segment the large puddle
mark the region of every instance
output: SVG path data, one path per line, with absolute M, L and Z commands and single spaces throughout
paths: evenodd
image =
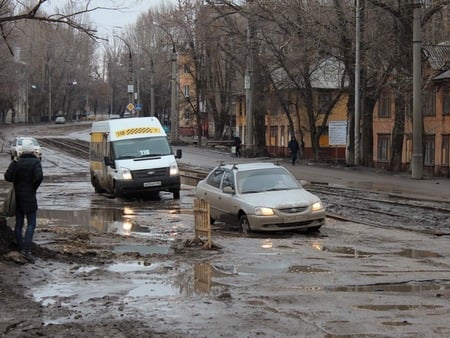
M 150 236 L 154 233 L 178 231 L 180 227 L 192 228 L 192 224 L 185 222 L 187 215 L 192 215 L 192 198 L 186 194 L 179 200 L 173 200 L 172 193 L 162 192 L 157 199 L 138 200 L 112 199 L 99 195 L 85 196 L 85 201 L 77 201 L 72 204 L 65 202 L 58 206 L 58 200 L 50 201 L 50 193 L 38 209 L 38 223 L 46 226 L 75 227 L 97 233 L 113 233 L 123 235 L 141 235 Z
M 450 284 L 446 281 L 426 281 L 422 282 L 398 283 L 387 284 L 359 285 L 335 287 L 325 288 L 329 291 L 344 292 L 385 292 L 406 293 L 410 293 L 419 294 L 430 291 L 441 291 L 450 290 Z

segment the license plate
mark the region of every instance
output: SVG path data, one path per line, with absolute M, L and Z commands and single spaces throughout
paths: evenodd
M 161 185 L 161 181 L 155 181 L 153 182 L 144 182 L 144 187 L 148 187 L 159 186 Z
M 298 216 L 285 217 L 284 219 L 284 223 L 286 223 L 299 222 L 309 220 L 303 215 L 296 215 Z

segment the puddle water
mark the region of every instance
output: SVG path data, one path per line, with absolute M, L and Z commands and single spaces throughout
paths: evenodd
M 352 256 L 352 258 L 358 258 L 369 257 L 373 255 L 374 255 L 374 253 L 366 252 L 354 249 L 355 248 L 349 247 L 333 247 L 323 246 L 317 247 L 317 244 L 314 248 L 329 252 Z
M 89 174 L 83 173 L 68 173 L 62 176 L 60 175 L 46 175 L 44 176 L 44 180 L 45 184 L 54 183 L 61 183 L 65 184 L 68 182 L 79 182 L 88 181 L 89 179 Z
M 206 263 L 196 264 L 172 273 L 173 268 L 170 262 L 147 264 L 141 261 L 123 263 L 119 262 L 103 267 L 85 267 L 71 270 L 70 278 L 64 270 L 60 274 L 54 273 L 54 279 L 43 285 L 31 288 L 33 298 L 44 306 L 60 303 L 64 306 L 69 307 L 82 304 L 90 300 L 117 295 L 124 295 L 129 298 L 127 302 L 133 302 L 132 298 L 136 298 L 136 301 L 142 301 L 141 297 L 187 297 L 200 294 L 216 295 L 221 293 L 225 287 L 213 279 L 224 277 L 234 273 L 234 267 L 219 267 Z M 79 283 L 81 278 L 83 282 Z M 165 272 L 169 272 L 168 276 Z
M 329 291 L 344 292 L 389 292 L 412 293 L 420 293 L 428 291 L 435 291 L 450 290 L 450 284 L 441 284 L 438 282 L 425 282 L 421 283 L 415 283 L 393 284 L 384 284 L 362 285 L 335 287 L 325 288 Z
M 122 263 L 115 263 L 108 266 L 107 266 L 106 270 L 113 272 L 122 273 L 149 271 L 154 271 L 162 267 L 162 263 L 155 263 L 147 264 L 143 262 L 129 262 L 125 263 L 121 262 Z
M 443 256 L 437 253 L 429 251 L 410 249 L 402 249 L 400 252 L 396 253 L 397 255 L 410 258 L 428 258 L 439 257 L 443 257 Z
M 186 213 L 178 211 L 172 211 L 171 206 L 168 209 L 160 208 L 162 204 L 154 203 L 153 208 L 145 207 L 146 204 L 136 203 L 136 206 L 127 206 L 107 207 L 89 208 L 81 210 L 72 210 L 38 209 L 38 220 L 41 224 L 49 226 L 63 226 L 71 227 L 75 226 L 97 233 L 113 233 L 123 235 L 139 234 L 144 235 L 156 230 L 159 231 L 170 232 L 177 231 L 177 227 L 190 226 L 187 222 L 182 222 L 180 215 Z M 162 231 L 159 226 L 166 225 Z M 167 227 L 167 223 L 171 223 L 171 227 Z
M 402 311 L 408 311 L 418 309 L 433 309 L 440 308 L 443 306 L 435 305 L 407 305 L 387 304 L 383 304 L 381 305 L 363 305 L 357 306 L 357 308 L 370 310 L 377 311 L 391 311 L 395 310 Z
M 378 254 L 377 253 L 361 251 L 351 247 L 339 247 L 323 246 L 315 242 L 311 246 L 317 250 L 325 251 L 349 256 L 353 258 L 360 258 L 369 257 L 373 255 Z M 437 253 L 431 251 L 411 249 L 403 249 L 400 251 L 393 254 L 395 254 L 404 257 L 417 259 L 426 258 L 431 258 L 444 257 Z

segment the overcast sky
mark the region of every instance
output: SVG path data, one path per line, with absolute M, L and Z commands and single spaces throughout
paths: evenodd
M 111 0 L 93 0 L 91 3 L 93 7 L 101 6 L 102 7 L 119 7 L 123 9 L 119 11 L 113 10 L 97 10 L 91 13 L 90 14 L 91 19 L 97 27 L 100 36 L 108 38 L 113 35 L 113 30 L 117 32 L 118 30 L 136 22 L 139 15 L 152 7 L 158 7 L 164 4 L 175 4 L 175 0 L 121 0 L 117 1 Z

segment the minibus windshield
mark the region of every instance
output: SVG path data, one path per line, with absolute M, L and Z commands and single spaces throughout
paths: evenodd
M 142 138 L 130 139 L 115 141 L 112 143 L 113 151 L 115 159 L 127 159 L 147 157 L 158 156 L 163 156 L 172 154 L 172 150 L 168 141 L 167 138 L 162 136 L 163 137 L 150 137 Z

